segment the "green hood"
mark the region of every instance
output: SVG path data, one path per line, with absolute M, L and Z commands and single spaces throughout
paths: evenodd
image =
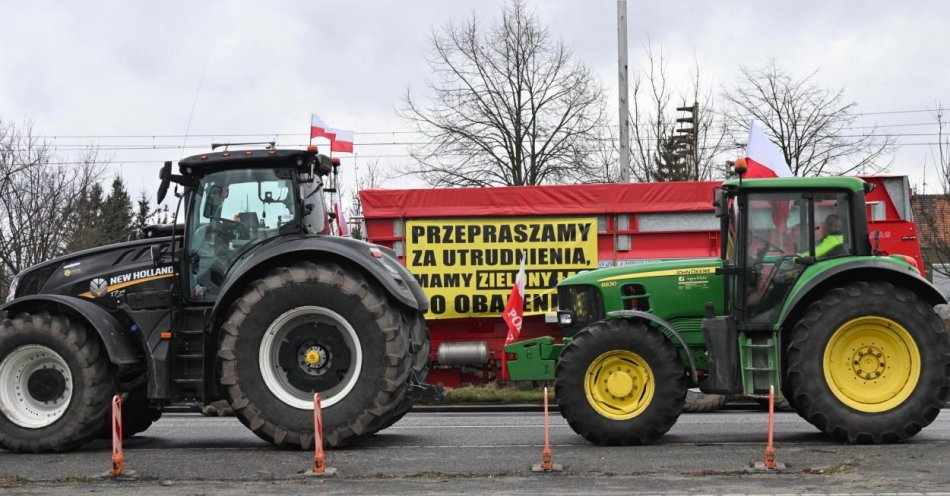
M 604 281 L 617 281 L 629 279 L 687 274 L 689 269 L 708 268 L 717 268 L 722 266 L 721 258 L 714 258 L 701 258 L 651 262 L 633 265 L 628 265 L 583 272 L 567 278 L 561 281 L 558 286 L 586 284 L 595 285 Z

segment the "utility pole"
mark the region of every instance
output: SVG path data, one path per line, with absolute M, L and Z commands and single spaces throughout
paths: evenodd
M 618 52 L 619 92 L 619 118 L 620 130 L 619 135 L 620 143 L 619 150 L 620 182 L 630 182 L 629 114 L 628 100 L 629 96 L 627 79 L 628 75 L 628 59 L 627 54 L 628 50 L 627 35 L 627 0 L 618 0 Z

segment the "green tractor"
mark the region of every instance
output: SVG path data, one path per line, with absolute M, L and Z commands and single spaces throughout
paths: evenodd
M 574 430 L 593 443 L 611 445 L 645 444 L 656 440 L 672 427 L 682 411 L 688 387 L 709 393 L 766 398 L 773 387 L 777 398 L 784 397 L 802 417 L 835 439 L 851 443 L 887 443 L 908 439 L 933 421 L 950 396 L 950 336 L 932 307 L 947 301 L 924 277 L 912 257 L 880 254 L 867 233 L 865 195 L 871 186 L 858 178 L 833 177 L 734 180 L 725 182 L 714 194 L 715 213 L 721 220 L 721 258 L 663 262 L 591 271 L 563 280 L 558 286 L 558 320 L 566 334 L 561 344 L 548 337 L 514 343 L 505 350 L 518 358 L 508 362 L 511 379 L 555 379 L 558 408 Z

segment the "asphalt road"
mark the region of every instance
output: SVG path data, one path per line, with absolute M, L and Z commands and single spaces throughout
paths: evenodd
M 776 457 L 789 468 L 781 474 L 747 473 L 751 462 L 763 459 L 767 417 L 759 412 L 725 412 L 685 415 L 659 443 L 644 447 L 596 447 L 576 435 L 556 413 L 551 419 L 551 440 L 555 461 L 566 466 L 563 474 L 531 474 L 530 466 L 539 462 L 543 437 L 541 413 L 412 413 L 391 428 L 352 448 L 328 451 L 328 465 L 339 470 L 335 479 L 307 480 L 300 474 L 312 464 L 312 453 L 278 450 L 257 438 L 234 418 L 207 418 L 194 414 L 168 414 L 144 434 L 126 441 L 126 465 L 141 477 L 133 482 L 92 481 L 91 477 L 109 470 L 110 443 L 100 440 L 75 453 L 38 455 L 16 454 L 0 451 L 0 487 L 3 492 L 49 494 L 146 492 L 150 493 L 285 494 L 318 490 L 325 494 L 438 494 L 468 492 L 575 494 L 689 492 L 724 493 L 793 493 L 950 492 L 950 410 L 944 410 L 934 423 L 908 442 L 885 446 L 846 446 L 831 441 L 792 412 L 776 416 Z

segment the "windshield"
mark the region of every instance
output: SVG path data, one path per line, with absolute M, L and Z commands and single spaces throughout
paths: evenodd
M 249 246 L 278 235 L 280 228 L 295 220 L 297 216 L 295 195 L 293 191 L 292 172 L 288 169 L 249 169 L 216 172 L 203 177 L 195 190 L 188 224 L 189 234 L 190 285 L 192 298 L 201 301 L 214 301 L 227 270 L 237 257 Z

